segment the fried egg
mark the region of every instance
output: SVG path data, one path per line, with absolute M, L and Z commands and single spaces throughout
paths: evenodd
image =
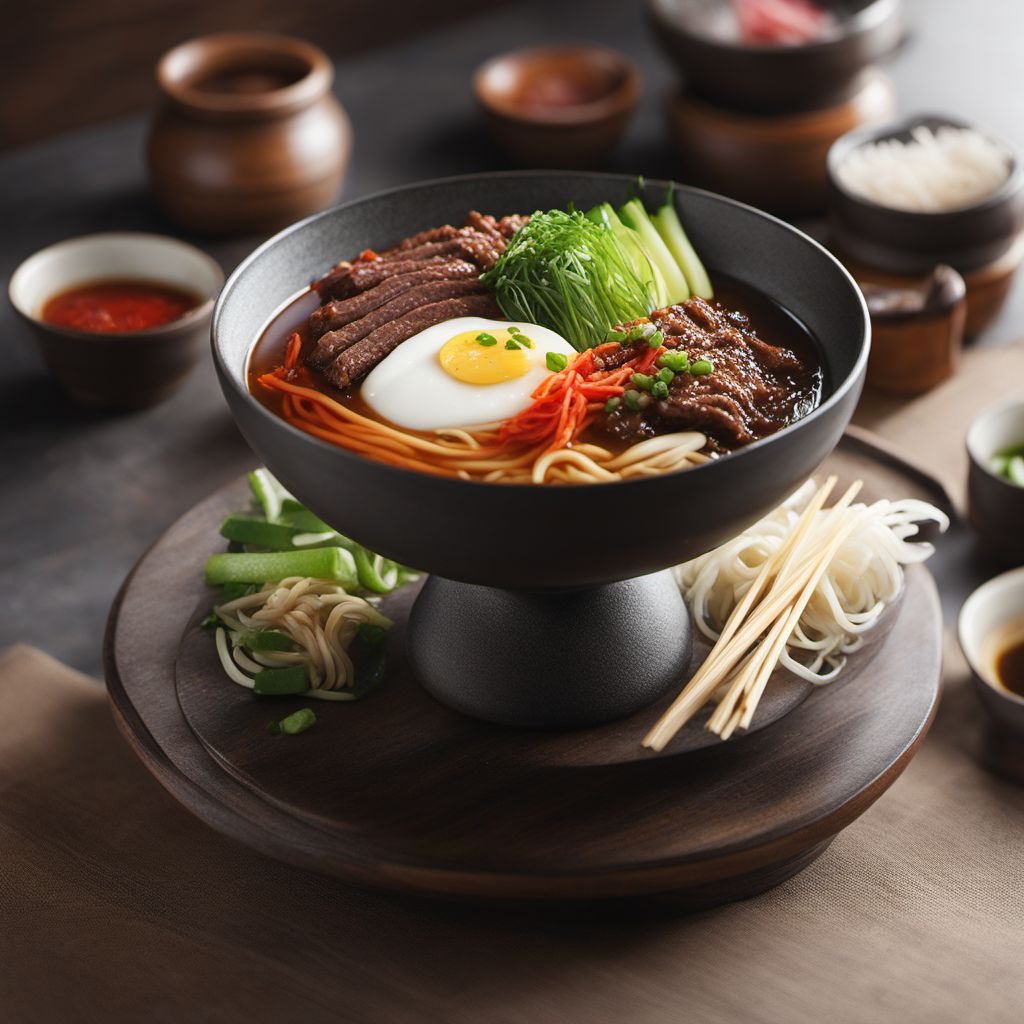
M 549 352 L 570 359 L 577 352 L 561 335 L 538 325 L 463 316 L 431 326 L 403 342 L 368 375 L 360 392 L 365 403 L 382 418 L 400 427 L 424 431 L 483 426 L 511 418 L 530 405 L 532 392 L 553 371 L 547 367 Z

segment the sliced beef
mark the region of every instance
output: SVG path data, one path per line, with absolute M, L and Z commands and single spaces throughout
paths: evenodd
M 308 364 L 318 369 L 323 369 L 341 353 L 376 330 L 421 307 L 449 299 L 486 292 L 485 287 L 476 276 L 457 279 L 428 281 L 405 291 L 363 317 L 322 335 L 307 359 Z
M 331 301 L 318 308 L 311 316 L 309 323 L 312 336 L 315 340 L 326 332 L 336 330 L 364 316 L 417 286 L 434 281 L 476 279 L 479 274 L 478 267 L 463 260 L 455 259 L 428 264 L 421 269 L 387 278 L 377 285 L 347 299 Z
M 386 356 L 404 341 L 428 327 L 449 319 L 465 316 L 496 317 L 500 315 L 496 302 L 490 292 L 468 296 L 451 298 L 425 305 L 376 329 L 364 338 L 342 352 L 325 370 L 325 374 L 334 385 L 342 389 L 348 388 L 361 379 Z
M 339 267 L 313 285 L 324 299 L 341 299 L 353 296 L 376 286 L 388 278 L 425 269 L 438 267 L 451 261 L 440 257 L 425 261 L 403 259 L 389 260 L 380 259 L 355 263 L 343 268 Z
M 514 214 L 500 218 L 497 222 L 498 231 L 507 238 L 510 238 L 528 222 L 530 218 L 529 215 Z
M 422 231 L 404 240 L 396 246 L 384 252 L 383 256 L 392 256 L 428 243 L 447 240 L 453 237 L 458 233 L 459 229 L 451 225 L 448 224 Z
M 512 215 L 499 219 L 471 210 L 462 228 L 447 224 L 421 231 L 379 254 L 368 250 L 357 260 L 340 262 L 327 273 L 313 283 L 312 287 L 326 300 L 347 298 L 377 285 L 385 278 L 416 269 L 408 265 L 417 261 L 457 258 L 474 264 L 482 271 L 490 269 L 503 253 L 508 239 L 530 219 L 526 216 Z
M 425 243 L 393 255 L 402 260 L 424 260 L 434 258 L 460 258 L 473 262 L 482 270 L 488 269 L 496 263 L 504 249 L 504 243 L 498 248 L 492 239 L 473 229 L 465 228 L 449 239 Z

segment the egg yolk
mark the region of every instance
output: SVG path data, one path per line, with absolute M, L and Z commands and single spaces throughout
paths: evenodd
M 495 384 L 518 378 L 526 374 L 530 368 L 527 352 L 517 344 L 512 347 L 506 347 L 514 335 L 503 328 L 488 331 L 474 330 L 455 335 L 444 344 L 438 355 L 442 369 L 455 379 L 469 384 L 482 385 Z

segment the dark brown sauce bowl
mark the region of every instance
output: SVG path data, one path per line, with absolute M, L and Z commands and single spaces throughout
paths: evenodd
M 1010 250 L 1024 226 L 1024 171 L 1009 147 L 995 136 L 989 136 L 1005 150 L 1012 161 L 1007 179 L 994 193 L 978 203 L 947 211 L 928 213 L 889 208 L 847 190 L 838 178 L 837 167 L 854 150 L 863 145 L 887 139 L 909 139 L 914 128 L 922 126 L 934 129 L 945 126 L 983 131 L 958 119 L 935 115 L 917 115 L 894 123 L 852 131 L 835 142 L 828 154 L 829 199 L 829 233 L 838 247 L 855 261 L 897 274 L 925 274 L 938 264 L 947 263 L 962 273 L 974 271 L 1001 258 Z
M 647 9 L 654 34 L 668 58 L 675 64 L 690 91 L 707 100 L 738 111 L 780 113 L 822 109 L 847 101 L 857 89 L 859 74 L 897 46 L 903 35 L 902 0 L 836 0 L 825 5 L 840 16 L 841 22 L 835 35 L 807 45 L 756 45 L 721 39 L 702 29 L 701 22 L 708 10 L 722 5 L 726 0 L 648 0 Z
M 518 164 L 584 168 L 605 157 L 621 139 L 642 93 L 642 78 L 632 62 L 616 51 L 593 44 L 528 48 L 498 56 L 478 68 L 473 81 L 474 92 L 495 141 Z
M 278 418 L 248 391 L 246 373 L 250 352 L 273 314 L 338 259 L 367 247 L 388 245 L 431 225 L 461 221 L 470 208 L 499 214 L 627 199 L 635 184 L 631 176 L 560 172 L 505 172 L 439 180 L 384 192 L 343 205 L 290 227 L 260 247 L 234 271 L 219 299 L 213 320 L 213 357 L 235 422 L 254 451 L 297 497 L 335 527 L 389 557 L 454 580 L 497 587 L 543 590 L 582 588 L 648 574 L 713 548 L 776 506 L 814 471 L 839 440 L 860 395 L 871 333 L 865 303 L 853 279 L 834 257 L 800 231 L 752 208 L 691 188 L 676 188 L 675 201 L 692 240 L 710 268 L 764 293 L 795 315 L 818 341 L 826 378 L 826 396 L 818 408 L 797 423 L 728 456 L 692 470 L 619 483 L 570 486 L 503 485 L 447 479 L 391 467 L 313 438 Z M 641 194 L 651 208 L 663 198 L 668 182 L 648 182 Z
M 124 232 L 88 235 L 56 243 L 32 255 L 18 267 L 9 282 L 9 300 L 34 335 L 47 366 L 64 391 L 81 406 L 102 410 L 127 411 L 147 407 L 169 396 L 181 384 L 197 362 L 208 338 L 214 302 L 224 277 L 217 263 L 203 251 L 176 239 L 155 234 Z M 79 285 L 115 278 L 142 280 L 178 288 L 197 296 L 197 305 L 175 320 L 149 329 L 114 333 L 94 333 L 52 324 L 41 319 L 42 306 L 55 295 Z

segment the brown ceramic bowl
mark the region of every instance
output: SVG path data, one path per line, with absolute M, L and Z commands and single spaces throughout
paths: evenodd
M 996 260 L 972 271 L 961 273 L 966 289 L 966 317 L 964 329 L 964 338 L 970 340 L 987 328 L 1000 312 L 1007 301 L 1013 281 L 1024 258 L 1024 234 L 1019 234 L 1008 251 Z M 833 232 L 830 248 L 859 282 L 895 287 L 914 287 L 922 277 L 922 273 L 900 274 L 883 270 L 856 259 L 837 242 Z
M 332 95 L 333 67 L 323 51 L 299 39 L 265 33 L 214 34 L 181 44 L 161 58 L 156 75 L 164 100 L 154 122 L 148 143 L 147 158 L 153 190 L 168 216 L 185 228 L 202 233 L 221 234 L 272 230 L 331 205 L 340 190 L 351 150 L 351 130 L 346 114 Z
M 841 14 L 837 31 L 820 41 L 805 45 L 752 45 L 717 35 L 711 27 L 727 0 L 648 0 L 647 7 L 655 36 L 680 73 L 689 91 L 720 106 L 739 111 L 781 113 L 830 108 L 845 101 L 857 90 L 859 74 L 897 46 L 903 32 L 901 0 L 851 0 L 826 4 Z
M 1024 488 L 1011 483 L 992 469 L 991 460 L 994 455 L 1008 448 L 1024 445 L 1024 394 L 1019 398 L 1013 399 L 986 410 L 975 418 L 967 434 L 966 443 L 969 459 L 968 484 L 968 516 L 977 536 L 979 547 L 1003 565 L 1024 565 Z
M 479 67 L 474 77 L 474 91 L 495 140 L 516 164 L 563 168 L 590 168 L 606 157 L 621 139 L 642 92 L 642 78 L 632 63 L 616 51 L 592 44 L 526 49 L 498 56 Z
M 952 376 L 959 365 L 967 310 L 965 282 L 961 275 L 948 265 L 940 265 L 928 277 L 909 286 L 889 286 L 860 282 L 871 314 L 872 344 L 868 362 L 867 385 L 875 390 L 894 395 L 909 396 L 925 392 Z
M 1001 727 L 1024 738 L 1024 698 L 1003 686 L 996 671 L 996 659 L 1000 652 L 1024 636 L 1024 569 L 1017 569 L 1002 574 L 988 581 L 972 593 L 961 610 L 958 625 L 959 642 L 970 668 L 975 690 L 987 710 Z
M 835 140 L 851 129 L 890 118 L 895 110 L 894 88 L 887 76 L 875 69 L 862 75 L 855 94 L 829 109 L 791 114 L 769 115 L 727 111 L 682 91 L 670 96 L 668 108 L 671 128 L 685 178 L 755 206 L 788 215 L 819 215 L 827 206 L 828 185 L 826 167 L 827 154 Z
M 960 128 L 974 127 L 949 117 L 921 115 L 881 126 L 857 130 L 840 138 L 828 154 L 830 233 L 837 246 L 856 261 L 898 274 L 926 274 L 938 263 L 950 264 L 964 275 L 995 262 L 1011 250 L 1024 224 L 1024 175 L 1019 162 L 1008 146 L 993 137 L 1008 156 L 1011 168 L 1003 185 L 981 202 L 956 209 L 933 213 L 888 208 L 848 190 L 839 179 L 837 169 L 849 154 L 862 145 L 888 139 L 909 139 L 914 128 L 921 126 L 933 129 L 948 126 Z
M 117 411 L 144 408 L 170 395 L 183 381 L 208 343 L 212 310 L 224 278 L 218 263 L 201 251 L 173 238 L 145 233 L 108 233 L 85 236 L 56 243 L 32 255 L 19 266 L 9 281 L 9 301 L 33 331 L 47 366 L 65 391 L 77 402 L 86 407 Z M 110 334 L 92 333 L 51 325 L 40 320 L 41 309 L 51 297 L 76 286 L 107 279 L 147 280 L 193 293 L 201 300 L 197 306 L 175 321 L 147 330 Z

